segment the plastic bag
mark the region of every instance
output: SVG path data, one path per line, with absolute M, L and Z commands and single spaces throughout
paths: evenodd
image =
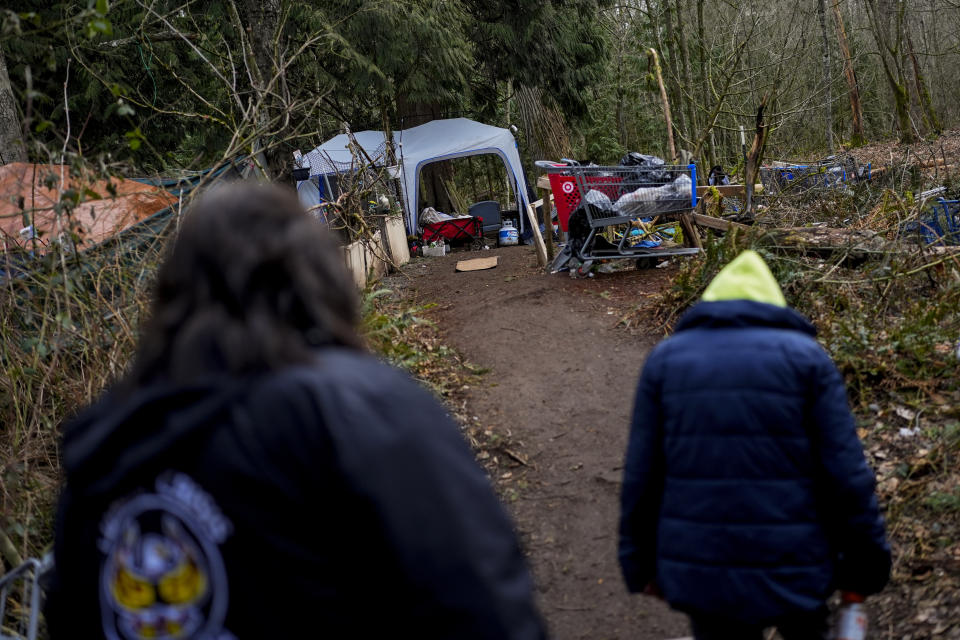
M 582 200 L 587 203 L 602 209 L 610 209 L 614 206 L 611 200 L 604 192 L 595 189 L 591 189 Z
M 636 183 L 642 183 L 648 186 L 658 186 L 670 183 L 673 178 L 668 170 L 664 169 L 665 161 L 657 156 L 647 155 L 636 152 L 631 152 L 621 158 L 619 166 L 632 167 L 638 167 L 637 171 L 624 176 L 625 181 Z
M 669 184 L 655 187 L 642 187 L 621 196 L 613 206 L 619 213 L 627 215 L 646 215 L 689 208 L 692 197 L 692 184 L 691 179 L 687 174 L 682 174 Z
M 418 219 L 418 226 L 422 229 L 424 225 L 427 225 L 452 219 L 452 216 L 437 211 L 432 207 L 427 207 L 422 210 Z

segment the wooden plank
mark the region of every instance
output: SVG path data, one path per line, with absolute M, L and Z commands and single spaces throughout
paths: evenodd
M 527 217 L 533 233 L 534 243 L 537 251 L 538 265 L 545 268 L 548 265 L 544 241 L 539 229 L 539 222 L 536 217 L 534 210 L 529 203 L 525 206 Z
M 703 248 L 702 244 L 693 222 L 692 214 L 688 213 L 683 213 L 679 215 L 679 220 L 683 233 L 685 246 L 699 249 Z
M 734 228 L 748 229 L 747 225 L 725 220 L 711 216 L 697 213 L 692 213 L 692 219 L 693 223 L 700 226 L 722 231 L 728 231 Z
M 550 183 L 548 175 L 542 175 L 537 178 L 536 187 L 539 189 L 550 189 Z

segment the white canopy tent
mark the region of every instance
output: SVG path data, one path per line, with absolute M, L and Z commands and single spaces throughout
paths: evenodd
M 524 221 L 523 212 L 528 203 L 526 183 L 515 139 L 509 130 L 484 124 L 464 118 L 457 118 L 434 121 L 393 134 L 395 152 L 399 162 L 396 173 L 402 184 L 403 205 L 408 233 L 415 233 L 420 209 L 419 196 L 419 180 L 423 167 L 434 162 L 463 157 L 487 154 L 497 154 L 504 163 L 520 210 L 521 229 Z M 324 143 L 300 159 L 300 167 L 309 168 L 311 178 L 352 171 L 357 167 L 357 160 L 349 148 L 349 136 L 341 134 Z M 353 136 L 376 166 L 386 166 L 386 146 L 383 131 L 362 131 Z M 297 184 L 302 200 L 308 207 L 318 203 L 319 192 L 303 183 Z M 360 161 L 366 163 L 367 159 L 361 156 Z

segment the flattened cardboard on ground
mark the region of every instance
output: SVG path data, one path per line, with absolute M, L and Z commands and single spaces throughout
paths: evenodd
M 496 267 L 498 263 L 498 256 L 494 256 L 489 258 L 482 258 L 458 261 L 456 267 L 456 272 L 464 272 L 490 269 Z

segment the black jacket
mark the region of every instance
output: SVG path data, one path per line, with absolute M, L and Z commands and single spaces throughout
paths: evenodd
M 402 373 L 356 352 L 327 350 L 309 367 L 298 367 L 251 379 L 216 379 L 187 388 L 156 386 L 123 401 L 107 397 L 66 428 L 62 454 L 68 480 L 57 513 L 55 552 L 56 573 L 49 591 L 47 615 L 53 637 L 161 637 L 236 638 L 300 637 L 541 638 L 545 633 L 532 599 L 532 584 L 510 523 L 455 425 L 431 396 Z
M 654 578 L 670 604 L 689 613 L 716 615 L 752 624 L 770 624 L 785 615 L 817 609 L 836 588 L 868 595 L 879 591 L 889 578 L 890 554 L 874 491 L 874 477 L 864 458 L 839 372 L 814 338 L 814 327 L 796 311 L 760 302 L 735 300 L 700 303 L 682 318 L 675 335 L 657 346 L 648 358 L 639 385 L 625 466 L 620 537 L 620 560 L 628 586 L 637 592 Z

